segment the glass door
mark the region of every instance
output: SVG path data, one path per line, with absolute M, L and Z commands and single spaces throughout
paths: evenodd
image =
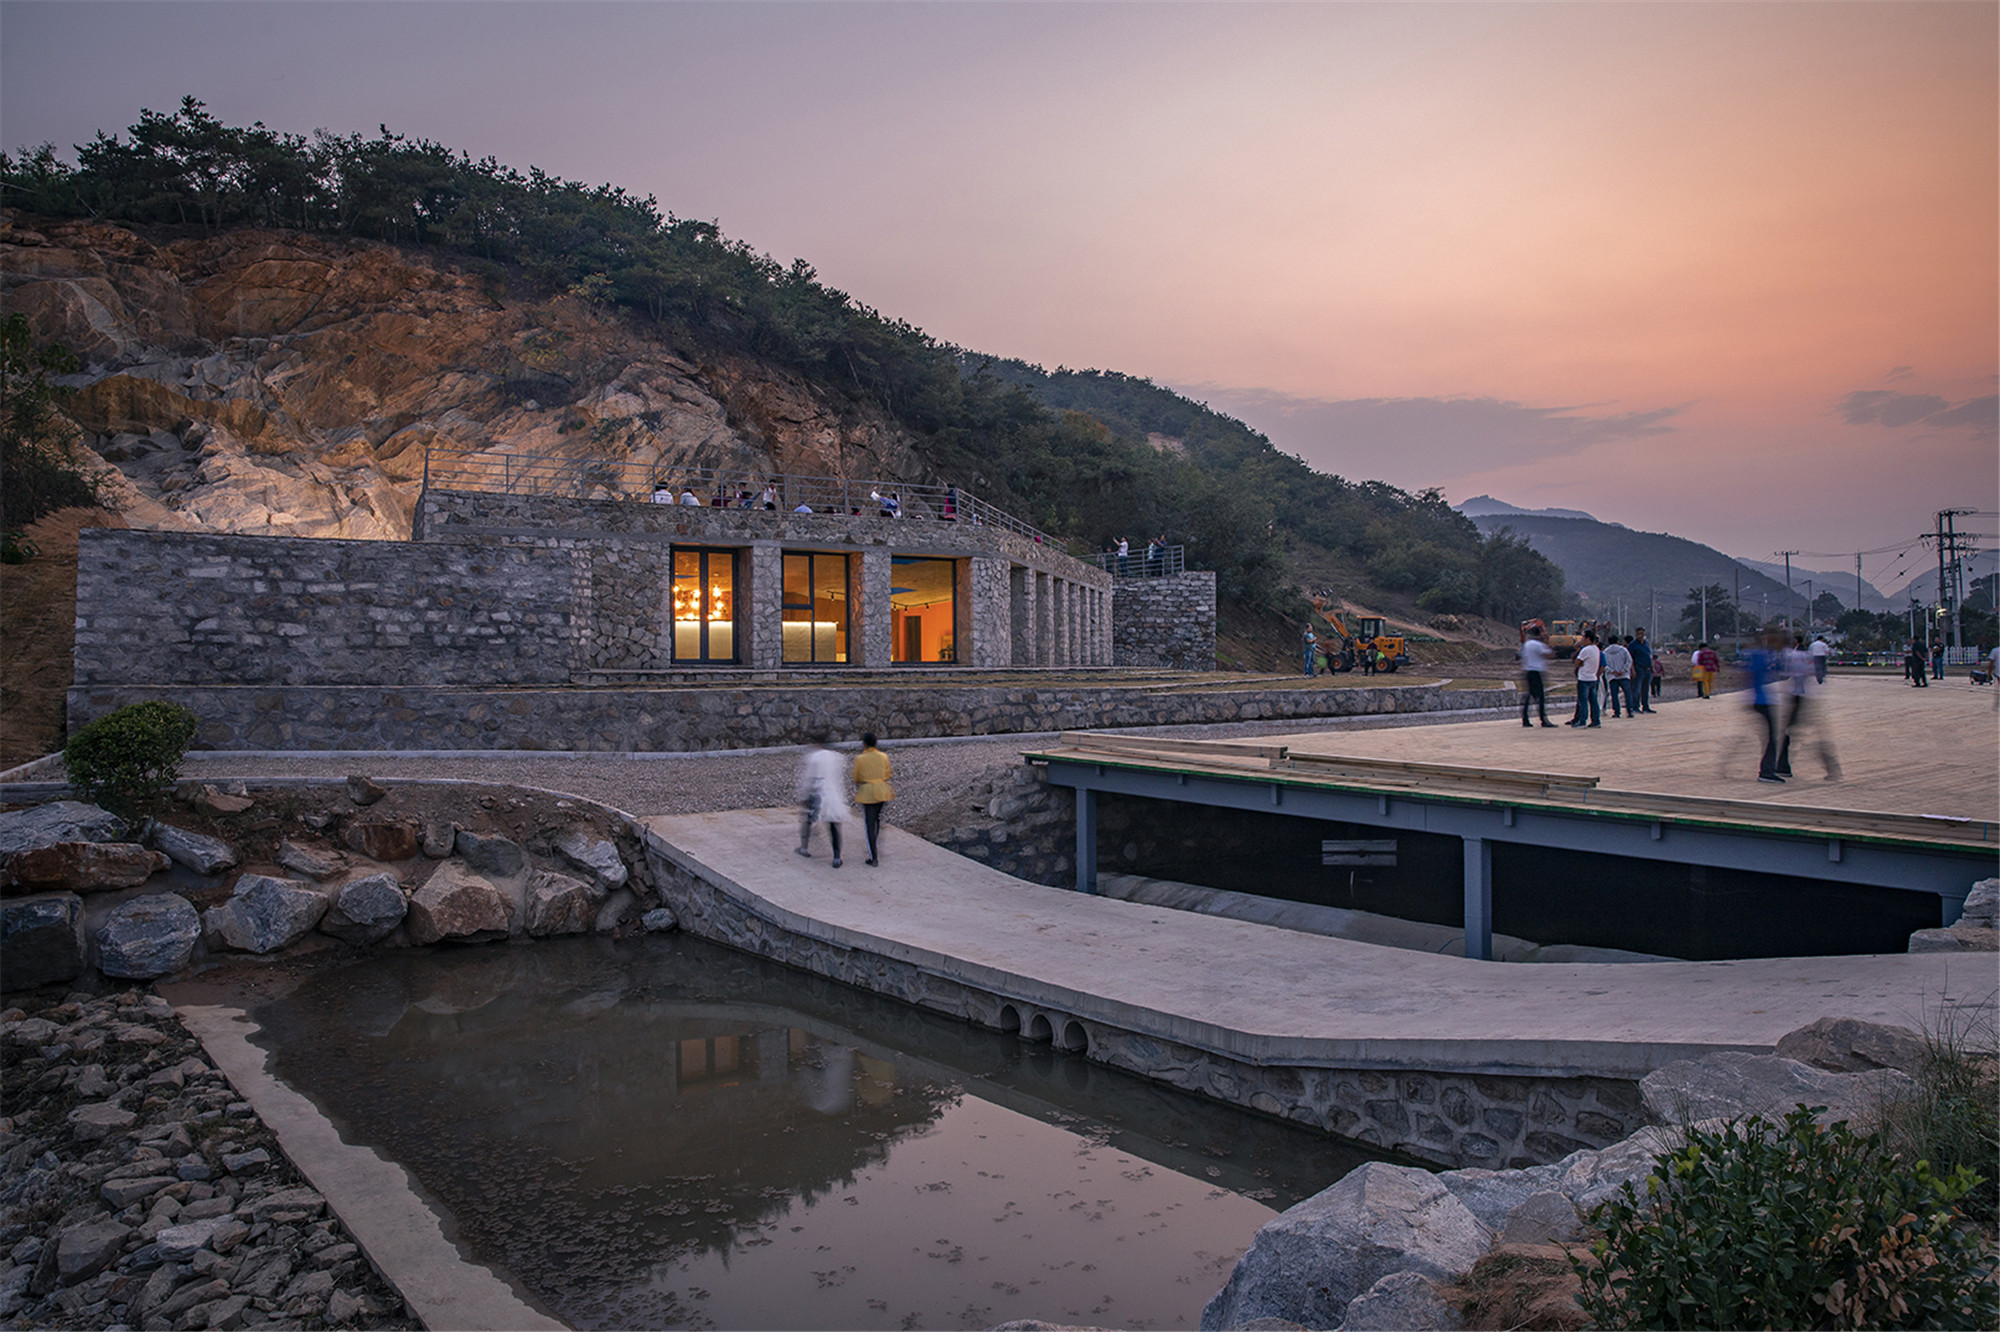
M 946 558 L 895 556 L 892 561 L 891 614 L 892 661 L 899 662 L 951 662 L 956 660 L 955 627 L 956 561 Z
M 839 554 L 787 553 L 783 554 L 783 661 L 788 664 L 845 663 L 848 659 L 848 556 Z
M 735 663 L 736 657 L 734 638 L 734 583 L 735 555 L 734 551 L 676 549 L 673 556 L 672 612 L 674 633 L 673 652 L 675 662 Z

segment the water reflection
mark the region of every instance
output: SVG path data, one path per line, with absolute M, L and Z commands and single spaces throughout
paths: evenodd
M 1130 1327 L 1190 1326 L 1258 1224 L 1364 1160 L 1356 1149 L 700 941 L 675 937 L 621 944 L 590 938 L 525 947 L 382 954 L 318 976 L 257 1012 L 280 1075 L 318 1102 L 350 1140 L 370 1144 L 407 1167 L 446 1212 L 470 1254 L 503 1269 L 572 1327 L 983 1327 L 1022 1316 Z

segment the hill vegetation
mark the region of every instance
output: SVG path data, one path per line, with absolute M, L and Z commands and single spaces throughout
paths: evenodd
M 37 215 L 98 219 L 167 233 L 204 235 L 250 227 L 368 238 L 445 255 L 501 292 L 569 293 L 655 328 L 660 337 L 759 357 L 794 371 L 821 388 L 882 411 L 917 438 L 932 468 L 1041 526 L 1095 546 L 1158 534 L 1188 546 L 1190 565 L 1216 569 L 1220 596 L 1244 605 L 1296 610 L 1295 582 L 1335 564 L 1428 611 L 1513 617 L 1554 612 L 1562 594 L 1561 573 L 1522 540 L 1483 533 L 1437 496 L 1316 473 L 1243 425 L 1141 379 L 1106 371 L 1048 371 L 951 347 L 822 283 L 804 260 L 784 265 L 706 222 L 680 218 L 613 185 L 591 187 L 392 133 L 302 136 L 220 123 L 192 96 L 170 115 L 148 111 L 122 135 L 101 131 L 68 162 L 49 144 L 0 157 L 0 205 Z M 1154 434 L 1177 441 L 1171 449 L 1148 446 Z

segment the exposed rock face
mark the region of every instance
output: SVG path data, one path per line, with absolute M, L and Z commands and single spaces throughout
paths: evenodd
M 511 902 L 498 887 L 457 860 L 442 863 L 434 874 L 410 899 L 407 918 L 410 941 L 421 946 L 445 940 L 475 942 L 507 936 L 513 915 Z
M 1465 1325 L 1459 1311 L 1440 1298 L 1432 1281 L 1416 1271 L 1400 1271 L 1383 1277 L 1347 1306 L 1340 1332 L 1457 1332 Z
M 86 964 L 82 898 L 70 893 L 55 893 L 12 899 L 0 905 L 0 984 L 13 991 L 71 980 L 82 973 Z
M 214 875 L 237 864 L 239 859 L 233 848 L 218 839 L 184 830 L 173 825 L 155 821 L 147 831 L 147 844 L 166 855 L 174 862 L 203 875 Z
M 2000 877 L 1984 879 L 1975 884 L 1968 895 L 1958 924 L 1962 926 L 1992 930 L 2000 927 Z
M 4 873 L 6 885 L 36 892 L 60 890 L 87 893 L 137 887 L 169 863 L 167 856 L 134 843 L 68 841 L 22 851 L 7 860 Z
M 107 842 L 123 840 L 128 827 L 122 819 L 96 806 L 76 801 L 59 801 L 0 814 L 0 858 L 63 842 Z
M 355 878 L 341 885 L 333 902 L 318 924 L 321 931 L 346 942 L 361 945 L 371 944 L 386 938 L 404 919 L 408 909 L 408 901 L 398 881 L 387 873 Z
M 293 943 L 311 930 L 328 910 L 328 898 L 319 891 L 296 882 L 259 875 L 244 875 L 237 883 L 234 894 L 227 902 L 204 913 L 203 926 L 210 938 L 228 949 L 259 954 L 268 953 Z
M 201 936 L 201 919 L 192 904 L 175 894 L 149 894 L 129 900 L 113 910 L 98 930 L 96 938 L 99 968 L 110 977 L 148 980 L 186 967 Z
M 599 907 L 608 895 L 601 886 L 566 875 L 540 871 L 528 884 L 526 902 L 526 927 L 529 934 L 536 937 L 587 932 L 594 928 Z
M 1202 1311 L 1203 1329 L 1237 1328 L 1256 1318 L 1282 1318 L 1314 1328 L 1339 1328 L 1349 1303 L 1386 1276 L 1403 1271 L 1449 1281 L 1469 1271 L 1492 1241 L 1490 1231 L 1430 1172 L 1372 1161 L 1262 1227 L 1224 1286 Z
M 281 232 L 244 231 L 157 246 L 120 227 L 37 218 L 33 245 L 20 227 L 0 232 L 0 288 L 9 309 L 25 313 L 38 337 L 68 344 L 87 362 L 86 382 L 69 408 L 95 450 L 118 469 L 126 516 L 138 527 L 377 539 L 407 538 L 427 443 L 507 453 L 599 458 L 675 466 L 931 480 L 906 434 L 878 414 L 830 399 L 793 374 L 741 357 L 687 359 L 627 319 L 569 297 L 512 299 L 480 278 L 387 245 Z

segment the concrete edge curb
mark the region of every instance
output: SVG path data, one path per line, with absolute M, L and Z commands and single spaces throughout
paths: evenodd
M 406 1170 L 369 1149 L 348 1144 L 310 1101 L 269 1073 L 268 1054 L 250 1041 L 259 1026 L 242 1010 L 214 1005 L 176 1005 L 176 1013 L 280 1143 L 286 1153 L 342 1221 L 364 1253 L 426 1328 L 536 1332 L 566 1332 L 566 1326 L 530 1304 L 501 1276 L 464 1258 L 446 1237 L 437 1214 L 419 1197 Z

